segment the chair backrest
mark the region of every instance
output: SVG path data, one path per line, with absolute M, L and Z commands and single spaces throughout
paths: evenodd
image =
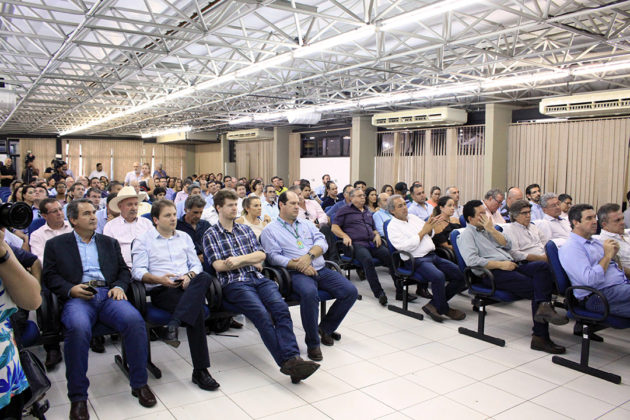
M 566 273 L 561 264 L 559 257 L 558 249 L 555 243 L 551 240 L 545 245 L 545 249 L 549 264 L 554 275 L 556 283 L 558 293 L 563 296 L 564 296 L 567 288 L 571 286 L 570 281 Z
M 450 237 L 451 243 L 455 252 L 456 257 L 458 266 L 459 266 L 460 270 L 464 271 L 466 269 L 466 265 L 462 257 L 457 243 L 457 239 L 460 234 L 460 230 L 457 229 L 452 231 Z
M 142 217 L 146 218 L 151 221 L 152 221 L 152 218 L 150 213 L 146 213 L 141 216 Z
M 385 221 L 384 226 L 383 224 L 383 229 L 385 236 L 385 238 L 390 254 L 393 254 L 395 251 L 396 253 L 396 249 L 391 243 L 391 242 L 388 237 L 388 227 L 391 220 L 392 219 Z
M 462 227 L 466 227 L 467 224 L 466 221 L 465 217 L 462 215 L 461 214 L 459 218 L 460 224 Z

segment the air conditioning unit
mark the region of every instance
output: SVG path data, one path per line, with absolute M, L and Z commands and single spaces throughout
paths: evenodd
M 402 111 L 390 113 L 382 113 L 373 115 L 372 122 L 373 126 L 388 128 L 404 128 L 458 125 L 467 123 L 467 112 L 464 110 L 446 107 L 437 107 L 435 108 L 428 108 Z
M 603 91 L 559 97 L 546 98 L 542 100 L 539 105 L 539 112 L 542 114 L 557 117 L 589 117 L 611 115 L 630 114 L 630 89 Z
M 227 133 L 227 139 L 236 141 L 257 140 L 273 139 L 273 130 L 257 129 L 249 129 L 245 130 L 232 131 Z

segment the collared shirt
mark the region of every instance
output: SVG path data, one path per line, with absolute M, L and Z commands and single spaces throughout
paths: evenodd
M 522 261 L 526 260 L 528 254 L 539 255 L 544 255 L 545 251 L 544 246 L 547 242 L 536 226 L 530 223 L 527 227 L 523 226 L 521 223 L 515 222 L 503 226 L 503 234 L 510 239 L 512 246 L 510 250 L 508 251 L 515 261 Z
M 545 215 L 540 205 L 531 201 L 530 200 L 531 208 L 531 221 L 533 221 L 543 219 L 544 215 Z
M 206 204 L 206 208 L 208 207 L 212 207 L 214 204 L 214 198 L 213 194 L 210 193 L 209 192 L 205 198 Z
M 277 202 L 275 201 L 271 204 L 268 203 L 266 199 L 262 203 L 262 212 L 263 218 L 266 214 L 270 217 L 272 221 L 274 221 L 278 218 L 279 212 L 279 210 Z
M 131 223 L 127 222 L 122 216 L 119 216 L 106 223 L 102 233 L 115 239 L 119 242 L 124 260 L 129 267 L 132 267 L 131 246 L 133 240 L 137 238 L 149 230 L 153 229 L 153 224 L 147 219 L 143 217 L 137 217 L 135 221 Z
M 176 194 L 175 190 L 169 187 L 166 188 L 166 193 L 165 198 L 170 200 L 173 201 L 176 195 Z
M 409 214 L 415 215 L 421 219 L 426 220 L 431 215 L 434 208 L 431 204 L 425 202 L 424 206 L 421 205 L 413 200 L 408 206 Z
M 219 222 L 208 229 L 204 235 L 203 243 L 205 259 L 210 265 L 215 261 L 250 254 L 259 251 L 264 252 L 254 233 L 250 227 L 242 224 L 234 223 L 231 232 L 227 231 Z M 233 282 L 244 281 L 253 275 L 259 278 L 263 277 L 261 273 L 252 265 L 247 265 L 234 270 L 221 272 L 217 272 L 217 276 L 223 286 Z
M 509 210 L 506 203 L 504 203 L 499 210 L 500 213 L 502 217 L 506 223 L 510 223 L 511 221 L 510 215 L 509 214 Z
M 218 223 L 219 217 L 217 212 L 215 208 L 213 207 L 205 207 L 202 213 L 201 219 L 208 222 L 211 225 Z
M 277 220 L 271 223 L 264 229 L 260 239 L 264 249 L 267 254 L 271 264 L 286 267 L 291 259 L 300 257 L 308 253 L 311 248 L 317 244 L 326 253 L 328 246 L 325 237 L 311 221 L 298 219 L 291 225 L 279 217 Z M 325 264 L 324 257 L 321 255 L 312 261 L 313 267 L 317 270 L 324 268 Z
M 623 268 L 625 267 L 630 268 L 630 229 L 626 229 L 623 235 L 616 234 L 602 229 L 600 235 L 594 235 L 593 238 L 598 240 L 602 242 L 607 239 L 612 239 L 616 241 L 620 246 L 617 256 Z
M 333 206 L 339 201 L 337 197 L 333 198 L 329 196 L 325 196 L 327 197 L 322 198 L 322 201 L 321 206 L 324 211 Z
M 453 217 L 460 218 L 462 215 L 463 217 L 463 205 L 458 205 L 455 210 L 453 216 Z
M 487 217 L 492 220 L 495 225 L 497 225 L 505 223 L 505 220 L 501 214 L 499 210 L 498 210 L 493 213 L 491 213 L 485 204 L 486 203 L 483 203 L 484 209 Z
M 604 257 L 604 250 L 602 242 L 596 239 L 592 238 L 588 240 L 572 232 L 562 248 L 559 249 L 559 256 L 561 264 L 568 276 L 572 285 L 577 286 L 577 285 L 588 286 L 599 290 L 616 285 L 626 283 L 627 279 L 622 269 L 612 260 L 606 272 L 598 262 Z M 574 290 L 576 298 L 581 299 L 590 294 L 587 290 Z
M 333 223 L 337 225 L 351 238 L 354 243 L 365 246 L 370 246 L 374 238 L 375 227 L 371 212 L 364 208 L 363 211 L 360 210 L 351 203 L 338 210 L 334 218 Z
M 380 209 L 380 210 L 372 214 L 373 221 L 376 229 L 382 237 L 385 237 L 384 228 L 384 223 L 392 218 L 391 213 L 384 209 Z
M 554 218 L 544 213 L 543 219 L 535 221 L 534 223 L 545 239 L 545 243 L 550 240 L 554 241 L 558 247 L 561 247 L 569 237 L 571 230 L 570 224 L 567 219 L 559 218 Z
M 137 173 L 137 175 L 135 171 L 131 171 L 127 173 L 125 177 L 124 182 L 125 185 L 129 185 L 132 181 L 137 181 L 139 182 L 142 175 L 141 172 Z
M 435 246 L 432 240 L 433 231 L 429 234 L 424 235 L 421 240 L 418 234 L 422 229 L 425 223 L 422 219 L 412 214 L 408 214 L 407 222 L 393 217 L 389 223 L 388 228 L 388 238 L 391 243 L 397 250 L 410 252 L 414 258 L 420 258 L 435 250 Z M 408 260 L 406 256 L 401 255 L 401 260 Z
M 72 227 L 70 225 L 67 221 L 64 221 L 63 227 L 59 229 L 53 229 L 46 223 L 41 227 L 32 233 L 29 241 L 32 253 L 35 254 L 43 263 L 44 257 L 44 250 L 46 241 L 59 235 L 73 231 Z
M 623 212 L 624 218 L 624 222 L 625 228 L 630 228 L 630 207 Z
M 82 282 L 87 282 L 91 280 L 100 280 L 104 281 L 105 279 L 101 271 L 98 256 L 98 251 L 95 240 L 94 234 L 88 243 L 83 242 L 80 236 L 74 230 L 74 235 L 77 243 L 82 264 L 83 270 Z
M 136 280 L 141 281 L 144 274 L 149 273 L 158 276 L 170 273 L 180 276 L 192 271 L 196 274 L 202 273 L 202 266 L 195 251 L 195 247 L 192 240 L 189 235 L 184 232 L 176 230 L 171 238 L 166 238 L 159 233 L 154 226 L 150 230 L 141 235 L 134 241 L 132 253 L 133 258 L 132 273 L 132 277 Z M 148 289 L 157 285 L 147 285 Z
M 93 170 L 89 175 L 88 179 L 96 178 L 100 178 L 99 179 L 104 176 L 104 177 L 108 177 L 107 173 L 105 171 L 101 171 Z
M 332 221 L 334 218 L 337 212 L 343 207 L 348 205 L 349 203 L 344 200 L 346 199 L 340 199 L 333 205 L 327 208 L 325 212 L 329 217 Z
M 321 199 L 325 193 L 325 185 L 321 185 L 315 188 L 315 192 Z
M 176 216 L 179 220 L 185 213 L 185 201 L 180 201 L 175 204 L 176 209 Z
M 153 178 L 157 177 L 156 176 L 156 175 L 160 177 L 158 178 L 166 178 L 168 177 L 166 171 L 162 169 L 163 170 L 155 170 L 153 174 Z
M 493 238 L 491 234 L 484 229 L 479 229 L 469 223 L 457 238 L 457 243 L 461 255 L 467 266 L 471 267 L 478 266 L 485 267 L 491 261 L 514 261 L 508 251 L 511 249 L 511 240 L 505 235 L 506 245 L 502 246 Z M 478 275 L 480 270 L 474 270 Z
M 96 233 L 98 233 L 102 234 L 108 217 L 107 212 L 107 208 L 103 208 L 101 209 L 96 211 L 97 223 Z
M 314 200 L 306 199 L 305 202 L 306 211 L 299 206 L 299 211 L 298 218 L 308 220 L 314 223 L 316 219 L 320 225 L 328 224 L 328 217 L 319 204 Z
M 195 228 L 187 222 L 185 220 L 183 215 L 177 222 L 176 229 L 185 233 L 190 236 L 194 244 L 197 256 L 203 254 L 203 236 L 206 230 L 210 227 L 210 223 L 202 219 L 198 222 Z
M 187 192 L 183 191 L 179 191 L 176 195 L 173 201 L 176 204 L 181 201 L 185 201 L 188 197 L 189 195 Z

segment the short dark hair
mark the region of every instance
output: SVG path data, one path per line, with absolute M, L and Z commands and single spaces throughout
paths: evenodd
M 199 195 L 192 195 L 188 197 L 187 197 L 185 201 L 185 205 L 184 206 L 186 210 L 190 210 L 194 207 L 205 207 L 206 203 L 206 201 Z
M 531 194 L 531 190 L 534 188 L 538 188 L 540 192 L 541 188 L 539 184 L 531 184 L 527 186 L 526 189 L 525 194 L 526 192 L 526 196 Z
M 423 184 L 419 184 L 413 183 L 409 190 L 409 191 L 412 195 L 414 194 L 414 190 L 418 188 L 425 188 L 421 185 Z
M 274 190 L 275 193 L 275 187 L 272 185 L 270 184 L 268 184 L 264 186 L 263 192 L 266 193 L 270 187 L 271 188 Z
M 400 191 L 404 193 L 405 193 L 408 191 L 408 187 L 406 183 L 404 182 L 399 182 L 395 184 L 394 189 L 396 191 Z
M 483 202 L 479 200 L 470 200 L 464 205 L 463 210 L 463 215 L 466 222 L 470 222 L 469 221 L 470 218 L 475 216 L 475 209 L 478 207 L 483 205 Z
M 52 198 L 48 197 L 40 201 L 39 208 L 40 213 L 43 214 L 47 214 L 48 210 L 46 206 L 48 204 L 54 203 L 58 203 L 58 201 L 56 198 Z
M 85 188 L 82 183 L 78 182 L 74 182 L 70 188 L 69 187 L 69 192 L 75 193 L 74 192 L 74 190 L 78 187 L 80 186 Z
M 278 176 L 273 176 L 270 181 L 273 183 L 274 180 L 277 179 L 282 179 Z
M 324 174 L 322 177 L 322 181 L 327 175 L 330 179 L 330 175 L 329 174 Z
M 559 201 L 562 202 L 563 202 L 568 199 L 573 200 L 571 196 L 569 194 L 563 193 L 558 196 Z
M 256 188 L 258 184 L 263 184 L 261 180 L 257 179 L 255 179 L 251 184 L 252 191 L 254 191 Z
M 583 211 L 588 210 L 594 210 L 593 206 L 589 204 L 578 204 L 571 207 L 568 214 L 569 220 L 572 228 L 574 228 L 574 221 L 581 222 L 582 220 L 582 215 Z
M 343 195 L 344 193 L 345 195 L 348 190 L 349 189 L 353 189 L 353 186 L 351 184 L 347 184 L 346 187 L 345 185 L 342 191 Z
M 516 217 L 520 214 L 521 210 L 525 208 L 530 208 L 533 206 L 526 200 L 522 199 L 514 202 L 509 208 L 509 214 L 512 221 L 514 221 Z
M 331 189 L 331 185 L 336 185 L 334 181 L 327 181 L 325 187 L 326 190 L 330 190 Z
M 110 192 L 111 192 L 112 188 L 119 185 L 120 186 L 124 185 L 120 182 L 115 180 L 112 181 L 111 180 L 107 186 L 107 191 Z
M 301 179 L 299 185 L 300 189 L 305 189 L 303 188 L 307 187 L 311 188 L 310 182 L 309 181 L 305 179 Z
M 152 205 L 150 215 L 151 215 L 151 219 L 153 222 L 153 218 L 159 218 L 161 212 L 163 208 L 167 207 L 171 207 L 176 208 L 175 204 L 171 201 L 166 199 L 162 199 L 155 201 Z
M 358 185 L 363 185 L 367 186 L 366 182 L 361 180 L 358 180 L 354 182 L 353 187 L 353 188 L 357 188 Z
M 227 199 L 237 201 L 238 197 L 235 192 L 229 189 L 222 189 L 216 193 L 213 198 L 214 200 L 214 206 L 218 212 L 218 207 L 223 207 Z
M 116 197 L 117 195 L 117 193 L 116 192 L 108 194 L 107 198 L 106 199 L 106 204 L 108 205 L 112 199 Z
M 89 195 L 93 192 L 95 192 L 99 194 L 100 197 L 101 193 L 100 189 L 96 188 L 89 188 L 86 193 L 86 196 L 89 197 Z M 95 179 L 94 177 L 93 179 Z
M 79 215 L 79 204 L 84 203 L 88 203 L 94 207 L 93 203 L 88 199 L 84 198 L 80 198 L 71 201 L 67 206 L 66 211 L 67 218 L 71 225 L 74 226 L 71 221 L 73 219 L 77 219 Z
M 153 193 L 154 197 L 158 195 L 159 194 L 166 194 L 166 189 L 162 187 L 155 187 L 153 191 Z
M 597 214 L 598 221 L 601 227 L 603 223 L 608 223 L 608 217 L 609 213 L 614 212 L 618 212 L 621 208 L 618 204 L 614 203 L 608 203 L 603 205 L 598 209 Z

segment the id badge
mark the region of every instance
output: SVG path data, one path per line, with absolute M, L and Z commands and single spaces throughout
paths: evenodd
M 300 240 L 302 239 L 297 239 L 296 242 L 298 249 L 303 249 L 304 247 L 304 245 L 302 241 Z

